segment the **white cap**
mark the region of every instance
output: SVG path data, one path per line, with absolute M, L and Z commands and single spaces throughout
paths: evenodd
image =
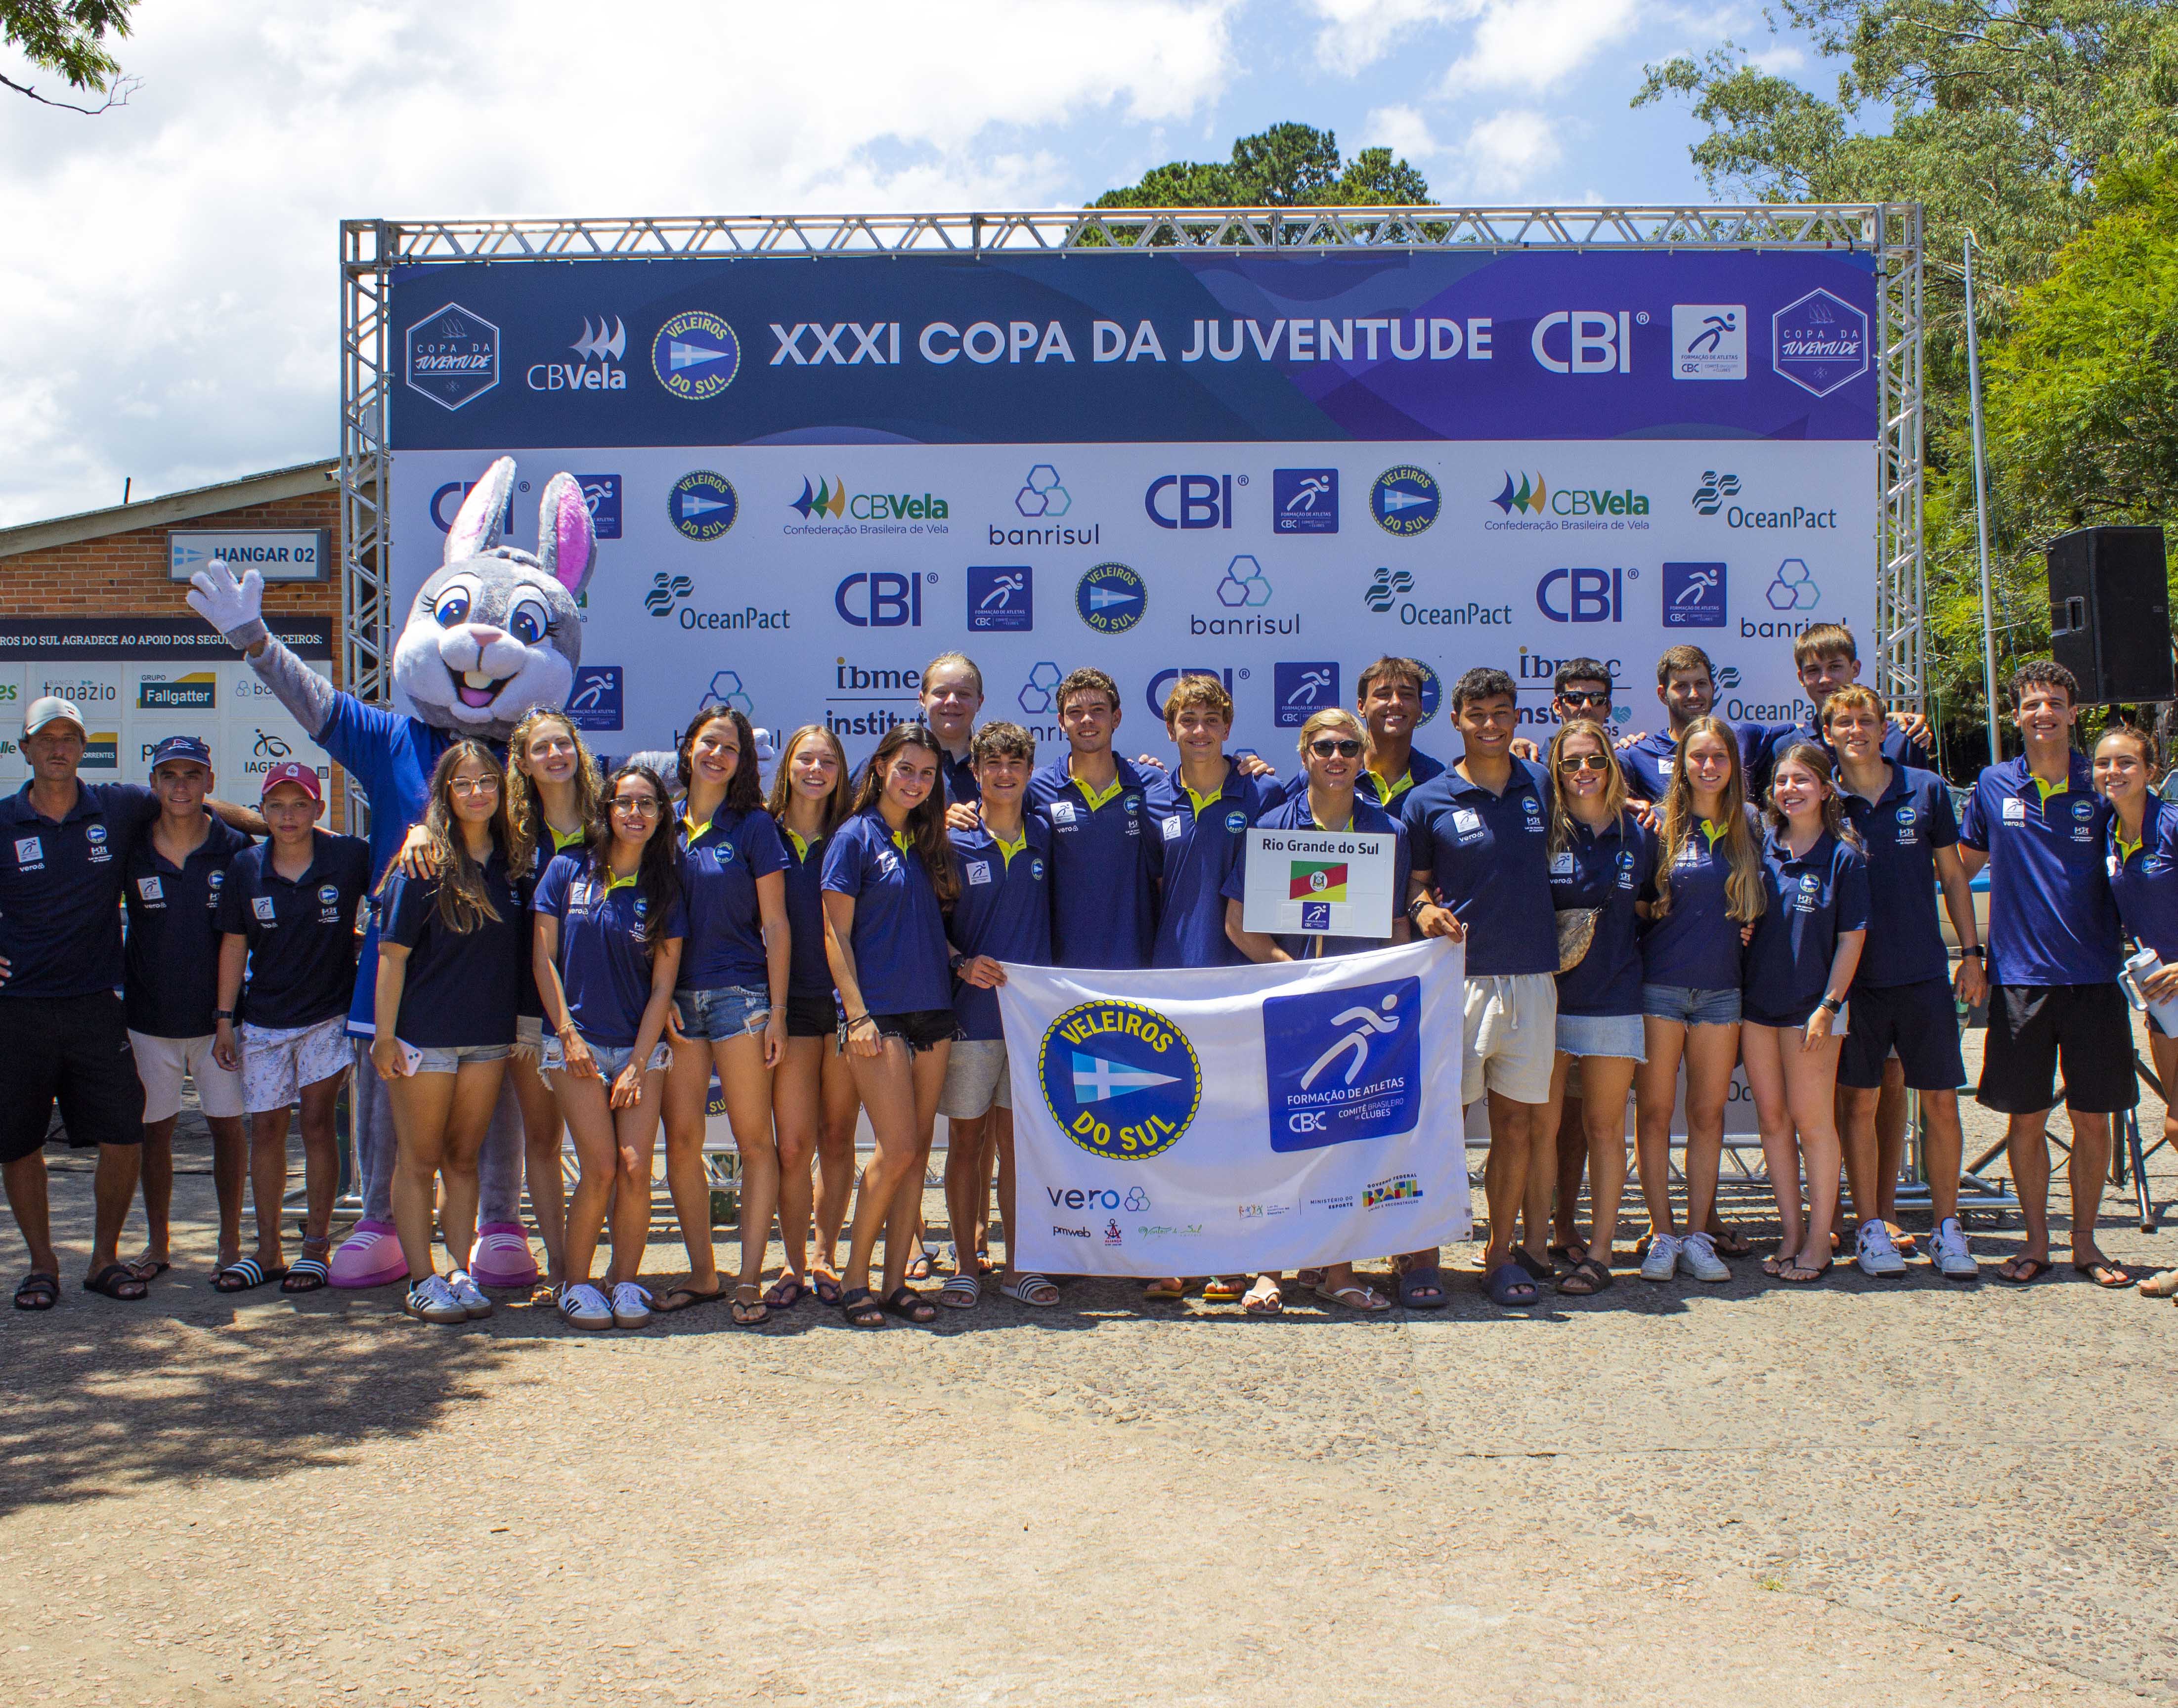
M 57 696 L 43 696 L 30 702 L 25 715 L 24 730 L 25 737 L 35 734 L 52 722 L 64 720 L 74 722 L 79 729 L 87 733 L 87 726 L 82 712 L 75 702 Z

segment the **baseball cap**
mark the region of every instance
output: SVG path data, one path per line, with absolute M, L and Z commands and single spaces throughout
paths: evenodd
M 185 761 L 200 764 L 209 770 L 211 766 L 211 754 L 208 745 L 200 738 L 190 735 L 173 735 L 164 739 L 157 744 L 151 756 L 150 769 L 156 771 L 160 765 L 172 761 Z
M 86 731 L 88 727 L 80 708 L 72 701 L 57 696 L 44 696 L 32 701 L 25 713 L 24 732 L 26 737 L 36 734 L 52 722 L 64 719 L 75 723 L 79 728 Z
M 260 799 L 269 795 L 274 788 L 283 783 L 293 783 L 303 789 L 313 801 L 322 804 L 323 799 L 322 784 L 315 769 L 308 765 L 291 761 L 274 766 L 265 775 L 260 793 Z

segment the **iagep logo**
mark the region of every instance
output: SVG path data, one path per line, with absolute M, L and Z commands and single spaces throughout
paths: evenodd
M 1201 1072 L 1196 1053 L 1184 1033 L 1165 1016 L 1140 1003 L 1098 1000 L 1077 1005 L 1058 1016 L 1046 1030 L 1039 1049 L 1039 1081 L 1048 1112 L 1078 1147 L 1111 1161 L 1136 1160 L 1163 1154 L 1181 1140 L 1201 1105 Z
M 1265 998 L 1262 1007 L 1271 1147 L 1276 1152 L 1289 1152 L 1409 1132 L 1417 1126 L 1420 1105 L 1420 980 L 1405 978 L 1338 990 Z

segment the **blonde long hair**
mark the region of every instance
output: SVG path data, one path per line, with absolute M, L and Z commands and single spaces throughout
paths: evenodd
M 504 797 L 510 832 L 510 869 L 523 872 L 537 863 L 535 857 L 539 843 L 549 839 L 535 784 L 520 766 L 529 742 L 539 727 L 549 721 L 565 728 L 576 745 L 577 761 L 574 779 L 581 827 L 586 834 L 601 820 L 602 778 L 596 759 L 565 712 L 543 707 L 532 710 L 518 723 L 509 739 Z
M 1547 850 L 1553 856 L 1568 848 L 1573 838 L 1573 820 L 1565 804 L 1559 784 L 1559 761 L 1564 744 L 1571 736 L 1582 735 L 1593 740 L 1606 761 L 1604 800 L 1606 822 L 1616 822 L 1624 812 L 1628 796 L 1624 775 L 1607 730 L 1598 721 L 1578 717 L 1563 722 L 1551 739 L 1547 756 L 1550 812 Z
M 1736 735 L 1729 725 L 1713 716 L 1694 719 L 1682 734 L 1674 756 L 1670 779 L 1658 811 L 1659 843 L 1654 915 L 1662 917 L 1671 908 L 1671 876 L 1677 859 L 1692 836 L 1703 833 L 1686 762 L 1688 747 L 1697 734 L 1709 734 L 1721 742 L 1728 757 L 1728 775 L 1720 800 L 1727 827 L 1725 839 L 1730 870 L 1726 887 L 1728 917 L 1743 925 L 1759 919 L 1767 906 L 1760 856 L 1748 822 L 1742 759 Z

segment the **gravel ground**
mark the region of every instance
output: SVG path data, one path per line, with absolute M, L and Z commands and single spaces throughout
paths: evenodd
M 1848 1695 L 1908 1705 L 2178 1700 L 2170 1380 L 2178 1311 L 2059 1274 L 2028 1289 L 1837 1275 L 1822 1288 L 1786 1291 L 1746 1263 L 1728 1286 L 1621 1285 L 1600 1298 L 1500 1314 L 1462 1277 L 1447 1312 L 1365 1322 L 1302 1307 L 1265 1321 L 1205 1306 L 1141 1307 L 1132 1285 L 1075 1282 L 1050 1312 L 993 1298 L 928 1330 L 854 1334 L 809 1302 L 752 1332 L 703 1310 L 638 1334 L 576 1335 L 545 1307 L 514 1304 L 464 1331 L 425 1330 L 399 1318 L 397 1292 L 238 1303 L 206 1290 L 208 1178 L 179 1181 L 183 1249 L 145 1306 L 115 1305 L 75 1291 L 89 1217 L 89 1176 L 68 1159 L 54 1187 L 72 1269 L 63 1308 L 46 1318 L 0 1312 L 0 1702 L 219 1704 L 822 1700 L 1352 1704 L 1451 1688 L 1473 1701 L 1737 1703 Z M 2104 1197 L 2104 1242 L 2125 1261 L 2178 1263 L 2178 1234 L 2143 1234 L 2117 1192 Z M 1975 1234 L 1985 1269 L 2018 1243 L 2017 1222 Z M 2178 1199 L 2178 1160 L 2150 1165 L 2158 1203 Z

